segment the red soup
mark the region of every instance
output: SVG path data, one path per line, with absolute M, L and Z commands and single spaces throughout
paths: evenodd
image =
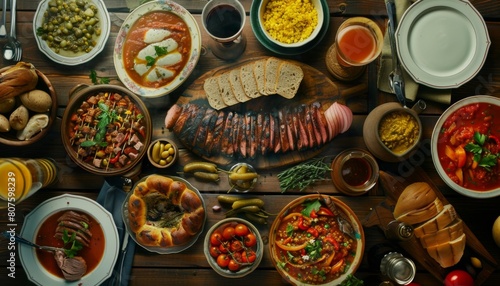
M 91 215 L 76 211 L 78 213 L 86 215 L 90 221 L 88 230 L 92 233 L 92 238 L 88 247 L 84 247 L 75 254 L 82 257 L 85 261 L 87 265 L 87 274 L 97 267 L 103 256 L 105 248 L 105 239 L 103 231 L 100 224 Z M 62 211 L 55 213 L 46 219 L 39 228 L 35 242 L 40 245 L 59 247 L 69 248 L 69 246 L 64 246 L 61 238 L 56 238 L 55 235 L 58 224 L 58 218 L 66 211 Z M 56 276 L 65 279 L 60 269 L 57 264 L 53 254 L 49 252 L 36 249 L 36 255 L 41 264 L 47 271 Z
M 187 25 L 180 17 L 173 13 L 166 11 L 155 11 L 146 14 L 139 19 L 129 30 L 123 48 L 123 56 L 124 66 L 127 73 L 133 81 L 142 86 L 153 88 L 158 88 L 166 85 L 173 81 L 179 74 L 186 64 L 189 58 L 191 47 L 191 37 L 189 29 Z
M 500 115 L 500 106 L 493 105 L 488 103 L 475 103 L 463 107 L 452 113 L 444 123 L 438 139 L 438 154 L 441 165 L 449 178 L 461 186 L 468 189 L 479 191 L 485 191 L 495 189 L 500 187 Z

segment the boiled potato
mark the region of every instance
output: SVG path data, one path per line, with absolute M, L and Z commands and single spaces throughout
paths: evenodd
M 6 132 L 10 131 L 10 125 L 9 121 L 5 116 L 0 114 L 0 132 Z
M 43 128 L 47 127 L 49 121 L 49 117 L 45 114 L 36 114 L 30 118 L 26 126 L 23 130 L 19 131 L 18 130 L 17 138 L 20 140 L 28 140 L 37 133 L 40 132 Z
M 9 118 L 9 122 L 12 129 L 16 130 L 20 130 L 24 129 L 29 119 L 29 113 L 28 109 L 24 106 L 20 105 L 17 109 L 12 112 Z
M 6 98 L 8 99 L 0 100 L 0 113 L 7 113 L 13 110 L 15 106 L 15 99 L 13 98 Z
M 36 89 L 27 92 L 21 95 L 20 98 L 23 105 L 30 110 L 36 112 L 40 112 L 40 113 L 49 111 L 52 104 L 52 99 L 50 95 L 46 92 L 42 90 L 36 90 Z

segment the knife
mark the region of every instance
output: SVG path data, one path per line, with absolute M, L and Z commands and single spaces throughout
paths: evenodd
M 392 61 L 392 66 L 393 70 L 389 76 L 389 81 L 391 88 L 394 92 L 399 102 L 406 108 L 406 98 L 404 86 L 404 81 L 399 64 L 397 56 L 397 52 L 395 35 L 396 29 L 396 11 L 395 4 L 394 0 L 386 0 L 385 2 L 389 20 L 388 26 L 389 30 L 389 36 L 391 49 Z

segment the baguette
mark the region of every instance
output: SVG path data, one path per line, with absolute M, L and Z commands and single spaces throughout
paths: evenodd
M 454 221 L 457 217 L 457 213 L 451 204 L 447 204 L 439 214 L 433 218 L 419 225 L 414 228 L 414 233 L 417 238 L 419 238 L 427 234 L 434 233 L 444 228 Z
M 464 232 L 462 219 L 457 219 L 449 225 L 442 229 L 434 233 L 427 234 L 420 237 L 420 241 L 423 247 L 426 248 L 433 247 L 437 245 L 452 241 L 460 237 Z
M 443 268 L 451 267 L 459 262 L 464 252 L 466 243 L 466 236 L 467 235 L 463 234 L 454 240 L 446 242 L 427 248 L 427 251 L 431 257 L 437 261 Z

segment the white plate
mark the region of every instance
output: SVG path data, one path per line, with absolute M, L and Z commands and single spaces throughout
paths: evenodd
M 111 25 L 110 22 L 110 17 L 103 0 L 90 0 L 98 7 L 98 14 L 101 24 L 101 34 L 95 47 L 88 53 L 74 57 L 63 56 L 55 52 L 48 46 L 47 42 L 37 35 L 37 30 L 42 24 L 45 11 L 48 9 L 48 4 L 50 0 L 42 0 L 39 4 L 34 17 L 33 26 L 33 30 L 35 35 L 35 39 L 40 50 L 44 54 L 53 61 L 60 64 L 71 66 L 79 65 L 87 62 L 91 60 L 99 54 L 104 48 L 107 42 L 110 32 Z
M 201 200 L 202 204 L 205 214 L 202 226 L 196 235 L 191 238 L 190 241 L 182 245 L 178 245 L 169 247 L 149 246 L 142 245 L 141 243 L 136 240 L 135 233 L 131 230 L 129 218 L 128 203 L 131 196 L 134 192 L 135 187 L 140 183 L 146 180 L 150 176 L 146 176 L 140 180 L 135 183 L 133 188 L 127 195 L 122 207 L 122 216 L 125 227 L 128 233 L 136 243 L 148 251 L 153 252 L 160 254 L 169 254 L 178 253 L 183 251 L 189 248 L 196 242 L 203 231 L 207 218 L 207 211 L 205 203 L 203 197 L 199 191 L 186 180 L 182 178 L 174 176 L 165 176 L 175 181 L 179 181 L 185 184 L 187 188 L 195 192 Z
M 174 2 L 167 0 L 157 0 L 159 1 L 146 2 L 131 12 L 124 21 L 116 38 L 114 49 L 114 65 L 118 76 L 123 84 L 130 90 L 138 95 L 149 98 L 159 97 L 171 93 L 185 81 L 192 72 L 199 60 L 201 48 L 201 34 L 197 23 L 193 16 L 182 6 Z M 158 88 L 150 88 L 142 86 L 130 79 L 123 65 L 123 46 L 128 32 L 135 22 L 144 15 L 153 11 L 167 11 L 175 14 L 185 21 L 189 28 L 191 39 L 191 50 L 188 61 L 182 71 L 176 77 L 173 81 L 166 85 Z
M 94 270 L 86 274 L 79 280 L 71 282 L 67 281 L 48 272 L 39 262 L 34 248 L 24 245 L 18 245 L 19 254 L 19 258 L 27 275 L 29 280 L 38 285 L 49 285 L 53 286 L 62 285 L 98 285 L 111 276 L 115 264 L 119 253 L 119 246 L 120 244 L 117 229 L 111 214 L 95 201 L 85 197 L 67 194 L 49 199 L 43 202 L 27 215 L 19 236 L 21 236 L 31 241 L 35 241 L 39 226 L 41 225 L 46 218 L 55 213 L 66 210 L 73 210 L 83 212 L 91 216 L 100 223 L 103 231 L 106 243 L 103 256 L 101 260 Z
M 485 22 L 478 11 L 467 0 L 421 0 L 416 2 L 406 10 L 401 19 L 396 32 L 398 54 L 401 62 L 404 67 L 416 82 L 424 84 L 434 88 L 456 88 L 473 78 L 479 71 L 485 62 L 488 50 L 491 43 Z

